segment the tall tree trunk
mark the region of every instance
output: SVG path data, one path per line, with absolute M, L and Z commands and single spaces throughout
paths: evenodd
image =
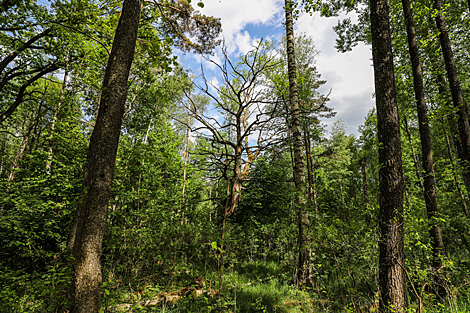
M 451 44 L 443 15 L 441 11 L 441 0 L 435 0 L 433 6 L 437 13 L 435 19 L 437 27 L 439 31 L 439 38 L 442 49 L 447 75 L 452 98 L 453 104 L 458 110 L 457 112 L 458 116 L 458 126 L 462 147 L 463 153 L 461 156 L 461 162 L 460 162 L 465 179 L 469 180 L 470 174 L 470 127 L 467 114 L 466 106 L 463 97 Z
M 403 203 L 404 181 L 403 175 L 399 117 L 398 110 L 395 84 L 393 60 L 389 22 L 389 8 L 387 0 L 370 0 L 370 16 L 371 24 L 377 117 L 377 127 L 379 146 L 380 207 L 379 214 L 379 229 L 380 233 L 379 244 L 379 311 L 384 312 L 402 312 L 406 305 L 406 286 L 404 266 L 405 262 L 404 247 Z
M 435 278 L 436 286 L 435 290 L 437 296 L 445 297 L 445 289 L 439 286 L 443 281 L 437 273 L 442 265 L 442 257 L 444 254 L 444 246 L 440 227 L 438 223 L 438 211 L 434 175 L 432 142 L 427 113 L 427 108 L 425 100 L 422 71 L 419 59 L 419 54 L 414 24 L 412 16 L 411 6 L 409 0 L 402 0 L 402 4 L 404 12 L 405 21 L 407 32 L 408 43 L 413 74 L 414 88 L 415 97 L 417 105 L 418 121 L 422 153 L 422 164 L 424 171 L 424 195 L 429 225 L 430 223 L 429 232 L 432 242 L 434 263 L 433 266 L 436 274 Z
M 451 113 L 451 114 L 447 116 L 447 119 L 451 128 L 452 140 L 455 150 L 457 158 L 457 163 L 460 169 L 462 162 L 464 153 L 462 145 L 460 138 L 461 136 L 456 134 L 453 130 L 458 129 L 458 122 L 456 122 L 455 113 Z M 444 97 L 445 97 L 446 93 L 446 83 L 444 78 L 442 74 L 438 73 L 436 77 L 437 82 L 438 86 L 438 93 Z M 470 199 L 470 171 L 465 171 L 463 168 L 460 172 L 469 197 Z
M 454 179 L 457 188 L 461 199 L 462 201 L 462 205 L 464 212 L 464 213 L 468 218 L 469 214 L 468 209 L 466 203 L 465 197 L 459 182 L 457 171 L 457 169 L 453 158 L 453 154 L 450 143 L 446 128 L 445 122 L 441 120 L 443 128 L 446 141 L 447 149 L 452 167 Z
M 74 290 L 75 294 L 72 312 L 77 313 L 92 313 L 99 312 L 100 305 L 101 277 L 100 257 L 102 248 L 102 242 L 107 216 L 107 210 L 120 133 L 127 94 L 127 84 L 136 44 L 139 21 L 142 4 L 141 0 L 125 0 L 123 6 L 104 76 L 98 115 L 90 142 L 85 169 L 82 196 L 76 212 L 75 222 L 70 245 L 76 260 Z
M 305 147 L 306 151 L 307 166 L 307 170 L 309 186 L 308 195 L 309 193 L 309 198 L 310 202 L 314 204 L 315 214 L 318 215 L 318 206 L 316 194 L 315 177 L 313 161 L 313 157 L 311 153 L 311 148 L 310 135 L 308 129 L 308 127 L 306 127 L 304 134 Z
M 318 215 L 318 211 L 317 194 L 315 182 L 315 175 L 314 171 L 313 158 L 311 154 L 310 145 L 310 141 L 308 138 L 308 133 L 307 131 L 305 144 L 306 146 L 306 154 L 307 162 L 309 189 L 308 193 L 310 202 L 314 205 L 315 214 Z
M 289 97 L 291 108 L 291 122 L 294 150 L 294 178 L 297 191 L 297 205 L 299 236 L 298 240 L 299 246 L 299 266 L 297 274 L 297 283 L 299 284 L 312 286 L 311 255 L 309 229 L 310 224 L 308 214 L 306 210 L 305 191 L 305 182 L 304 165 L 302 149 L 302 137 L 300 125 L 300 113 L 298 101 L 298 95 L 295 58 L 293 22 L 292 7 L 293 5 L 291 0 L 285 0 L 286 27 L 288 68 L 289 86 Z

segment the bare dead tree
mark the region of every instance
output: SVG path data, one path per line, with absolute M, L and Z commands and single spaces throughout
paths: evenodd
M 202 69 L 202 84 L 193 84 L 196 91 L 211 98 L 212 104 L 206 111 L 200 109 L 189 92 L 185 91 L 188 101 L 185 105 L 189 113 L 198 123 L 190 127 L 196 137 L 207 142 L 208 149 L 203 149 L 199 153 L 208 157 L 209 165 L 218 169 L 222 173 L 219 177 L 229 182 L 230 190 L 225 206 L 225 212 L 228 216 L 235 211 L 240 199 L 243 181 L 247 179 L 249 172 L 250 166 L 259 155 L 274 145 L 283 141 L 286 133 L 281 118 L 282 110 L 277 109 L 281 102 L 272 100 L 265 84 L 265 72 L 277 64 L 275 58 L 269 55 L 261 42 L 257 47 L 240 58 L 236 64 L 229 59 L 225 48 L 222 49 L 224 59 L 221 65 L 211 59 L 205 59 L 219 70 L 221 81 L 220 88 L 205 76 L 204 69 Z

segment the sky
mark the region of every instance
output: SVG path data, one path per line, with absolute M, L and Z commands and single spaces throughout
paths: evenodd
M 341 17 L 325 18 L 316 13 L 312 15 L 301 13 L 295 22 L 294 34 L 304 33 L 313 38 L 317 49 L 320 53 L 316 58 L 316 65 L 322 79 L 328 81 L 319 89 L 320 93 L 327 94 L 331 91 L 327 105 L 335 110 L 338 114 L 333 118 L 322 120 L 327 126 L 327 130 L 331 132 L 331 127 L 338 118 L 342 119 L 347 128 L 347 133 L 358 136 L 358 126 L 364 123 L 367 112 L 375 106 L 375 102 L 372 96 L 374 89 L 371 47 L 360 44 L 350 52 L 344 53 L 337 52 L 334 46 L 336 37 L 333 28 Z M 274 0 L 203 0 L 204 8 L 200 10 L 203 14 L 221 18 L 222 27 L 223 31 L 221 35 L 225 42 L 229 56 L 235 58 L 251 50 L 258 39 L 279 39 L 286 34 L 282 24 L 285 18 L 283 9 L 284 1 Z M 201 57 L 193 54 L 179 55 L 183 65 L 194 72 L 200 72 L 201 62 Z M 207 77 L 216 83 L 217 72 L 214 71 L 214 67 L 209 67 L 204 70 Z M 219 63 L 222 58 L 221 52 L 217 50 L 211 59 Z

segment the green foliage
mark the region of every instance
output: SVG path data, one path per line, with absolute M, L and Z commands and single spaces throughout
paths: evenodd
M 214 97 L 220 102 L 214 106 L 207 97 L 195 95 L 189 77 L 172 56 L 172 44 L 202 52 L 205 48 L 174 32 L 157 8 L 147 3 L 144 8 L 118 152 L 102 254 L 103 273 L 102 306 L 105 311 L 119 311 L 119 305 L 135 312 L 371 312 L 377 311 L 377 230 L 379 194 L 377 120 L 375 109 L 370 111 L 360 129 L 358 138 L 348 134 L 340 118 L 327 137 L 319 117 L 331 117 L 335 113 L 326 106 L 327 96 L 319 94 L 318 89 L 323 83 L 315 66 L 316 50 L 312 40 L 304 35 L 296 36 L 299 94 L 302 101 L 302 134 L 310 153 L 309 201 L 306 209 L 310 220 L 312 276 L 313 287 L 294 286 L 298 260 L 298 230 L 291 148 L 285 120 L 288 113 L 285 53 L 282 43 L 264 42 L 260 48 L 237 60 L 235 68 L 249 80 L 255 78 L 248 65 L 255 59 L 260 62 L 258 82 L 263 88 L 262 100 L 270 101 L 265 115 L 278 118 L 267 129 L 279 132 L 279 138 L 250 162 L 237 211 L 224 217 L 227 191 L 229 152 L 221 159 L 222 147 L 206 139 L 207 133 L 187 133 L 187 127 L 200 127 L 187 109 L 207 114 L 213 109 L 228 108 L 222 117 L 229 123 L 240 106 L 226 85 Z M 15 101 L 22 84 L 48 64 L 56 62 L 68 77 L 48 75 L 27 86 L 27 96 L 12 115 L 0 125 L 0 312 L 51 312 L 68 310 L 72 271 L 66 245 L 80 190 L 88 142 L 96 114 L 102 78 L 118 17 L 121 2 L 69 1 L 51 1 L 49 6 L 33 1 L 22 1 L 0 13 L 1 27 L 19 28 L 13 32 L 0 29 L 1 57 L 5 58 L 34 36 L 49 28 L 52 34 L 34 42 L 39 48 L 22 50 L 14 64 L 22 74 L 2 77 L 6 82 L 0 90 L 0 111 L 4 111 Z M 405 210 L 406 270 L 410 312 L 417 312 L 420 298 L 423 312 L 468 312 L 470 299 L 470 223 L 463 204 L 468 202 L 468 195 L 454 150 L 458 143 L 449 94 L 436 84 L 438 75 L 443 75 L 436 32 L 428 20 L 432 13 L 429 1 L 413 2 L 430 116 L 439 218 L 428 220 L 420 181 L 422 177 L 420 144 L 409 61 L 400 3 L 391 1 L 396 81 L 402 129 L 403 165 L 406 183 Z M 316 8 L 328 16 L 355 10 L 359 13 L 358 25 L 347 19 L 338 24 L 338 50 L 347 51 L 360 41 L 369 42 L 368 7 L 357 1 L 303 1 L 306 9 Z M 462 1 L 452 1 L 446 6 L 445 11 L 465 95 L 469 94 L 468 45 L 468 22 Z M 447 298 L 437 300 L 432 288 L 434 282 L 432 244 L 428 230 L 436 221 L 440 224 L 446 249 L 441 272 L 446 283 Z M 186 293 L 177 301 L 146 305 L 145 301 L 182 290 Z M 183 2 L 178 2 L 180 8 L 215 27 L 212 34 L 217 34 L 218 20 L 200 16 Z M 178 29 L 190 35 L 198 24 L 174 11 L 172 17 L 189 23 Z M 236 134 L 225 123 L 219 138 L 232 140 Z M 206 280 L 198 297 L 193 281 L 199 275 Z M 241 88 L 242 80 L 229 80 L 235 91 Z M 279 58 L 271 58 L 272 51 L 279 51 Z M 206 28 L 199 39 L 212 33 Z M 16 68 L 11 63 L 2 74 Z M 191 100 L 183 100 L 183 94 L 191 94 Z M 406 115 L 409 132 L 403 123 Z M 456 185 L 461 185 L 463 200 Z M 249 160 L 245 150 L 242 159 Z

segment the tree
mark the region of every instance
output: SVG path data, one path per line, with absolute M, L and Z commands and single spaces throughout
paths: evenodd
M 315 58 L 319 53 L 316 49 L 312 38 L 307 37 L 304 33 L 294 38 L 295 51 L 300 118 L 300 123 L 302 131 L 303 142 L 306 154 L 309 202 L 314 203 L 316 212 L 319 209 L 315 203 L 316 197 L 314 171 L 313 167 L 312 142 L 318 138 L 320 126 L 320 118 L 329 118 L 335 116 L 336 112 L 325 105 L 328 100 L 328 96 L 320 94 L 317 89 L 327 82 L 320 79 L 320 75 L 315 65 Z M 290 125 L 289 118 L 290 114 L 289 103 L 289 84 L 287 58 L 286 37 L 279 44 L 277 50 L 279 54 L 280 60 L 277 67 L 273 68 L 272 72 L 268 74 L 269 80 L 272 86 L 274 96 L 286 105 L 280 107 L 286 119 L 286 125 Z
M 441 258 L 444 254 L 444 246 L 440 227 L 438 223 L 438 210 L 436 196 L 436 191 L 434 178 L 433 155 L 432 144 L 427 112 L 427 108 L 425 100 L 422 71 L 419 59 L 419 53 L 418 49 L 415 29 L 409 0 L 402 0 L 402 4 L 404 13 L 410 57 L 412 66 L 414 87 L 415 97 L 417 105 L 419 130 L 421 142 L 422 158 L 422 164 L 424 171 L 424 178 L 423 191 L 430 225 L 429 232 L 432 240 L 434 259 L 434 271 L 437 273 L 440 269 L 442 262 Z
M 470 125 L 468 119 L 466 104 L 464 102 L 462 91 L 455 61 L 448 32 L 443 14 L 442 15 L 441 0 L 435 0 L 433 3 L 433 7 L 436 12 L 435 20 L 437 28 L 439 32 L 439 40 L 441 45 L 447 76 L 452 98 L 453 105 L 457 109 L 458 121 L 458 129 L 462 146 L 461 163 L 463 176 L 467 186 L 470 185 Z
M 103 238 L 107 215 L 107 210 L 119 139 L 127 95 L 127 83 L 136 45 L 142 4 L 141 0 L 125 0 L 122 9 L 113 44 L 106 68 L 101 91 L 97 118 L 90 141 L 85 170 L 82 195 L 75 217 L 69 241 L 69 246 L 76 260 L 75 271 L 75 294 L 72 312 L 98 312 L 100 303 L 101 276 L 100 259 Z M 205 52 L 210 51 L 214 43 L 213 36 L 218 34 L 220 27 L 218 20 L 210 19 L 211 23 L 204 23 L 202 31 L 193 27 L 186 28 L 179 32 L 176 28 L 173 34 L 182 38 L 181 48 L 190 47 L 196 51 Z M 191 7 L 183 2 L 181 9 L 171 8 L 175 13 L 175 19 L 191 19 Z M 197 37 L 202 45 L 194 44 L 184 36 L 184 30 L 192 33 L 200 31 Z M 165 17 L 160 3 L 155 3 L 160 13 Z M 172 23 L 176 22 L 164 18 L 167 22 Z M 204 18 L 198 15 L 199 20 Z
M 107 216 L 107 210 L 120 132 L 127 94 L 127 82 L 134 54 L 142 4 L 141 0 L 125 0 L 104 77 L 97 118 L 90 141 L 85 169 L 82 198 L 78 206 L 70 241 L 73 253 L 76 260 L 74 288 L 75 292 L 72 312 L 98 312 L 100 307 L 101 279 L 101 272 L 100 259 L 102 247 L 102 242 Z
M 90 141 L 85 170 L 82 195 L 74 221 L 69 242 L 69 247 L 76 259 L 73 312 L 98 312 L 100 304 L 101 277 L 100 258 L 103 238 L 107 215 L 107 210 L 121 127 L 127 95 L 127 84 L 136 45 L 142 4 L 141 0 L 125 0 L 122 9 L 113 44 L 106 68 L 102 85 L 97 118 Z M 201 32 L 198 38 L 202 41 L 202 45 L 192 44 L 187 40 L 183 40 L 182 47 L 191 46 L 194 50 L 199 48 L 206 53 L 213 43 L 213 36 L 218 34 L 217 28 L 221 26 L 216 22 L 204 24 L 205 30 Z M 190 19 L 189 5 L 182 5 L 186 11 L 178 10 L 176 14 L 177 18 Z M 175 35 L 185 38 L 183 33 L 175 31 Z M 164 14 L 159 3 L 155 3 L 163 16 Z M 196 31 L 198 29 L 191 28 L 185 30 Z
M 311 259 L 309 227 L 310 223 L 306 209 L 305 192 L 305 173 L 304 162 L 302 150 L 302 136 L 300 124 L 300 111 L 298 101 L 297 78 L 295 59 L 293 21 L 293 17 L 292 13 L 293 7 L 293 3 L 289 0 L 285 0 L 286 30 L 287 57 L 289 82 L 289 97 L 291 109 L 290 123 L 291 133 L 293 137 L 294 155 L 294 176 L 295 184 L 298 194 L 298 198 L 296 202 L 298 214 L 299 240 L 299 255 L 297 279 L 297 284 L 303 284 L 312 285 L 312 276 L 310 260 Z
M 202 138 L 207 138 L 211 145 L 217 151 L 206 151 L 201 153 L 210 154 L 214 163 L 218 164 L 224 178 L 230 181 L 230 195 L 225 206 L 225 213 L 231 215 L 236 209 L 240 200 L 242 184 L 249 171 L 251 163 L 265 150 L 282 140 L 283 129 L 279 129 L 278 122 L 281 117 L 278 108 L 280 103 L 271 101 L 263 83 L 263 79 L 267 71 L 276 65 L 276 60 L 270 57 L 264 47 L 265 43 L 261 43 L 246 55 L 241 57 L 236 65 L 232 63 L 224 50 L 224 61 L 222 65 L 211 61 L 220 71 L 223 82 L 223 87 L 211 86 L 218 92 L 214 95 L 209 89 L 210 82 L 204 77 L 205 84 L 201 86 L 196 86 L 202 93 L 212 99 L 216 108 L 224 118 L 224 122 L 218 122 L 213 116 L 207 116 L 189 93 L 187 96 L 190 102 L 187 108 L 191 115 L 199 122 L 200 126 L 191 128 Z M 208 130 L 208 134 L 203 133 Z
M 406 305 L 406 286 L 404 266 L 405 262 L 404 248 L 403 199 L 404 182 L 403 178 L 400 131 L 393 62 L 392 45 L 389 23 L 389 9 L 387 1 L 381 0 L 371 0 L 370 5 L 370 19 L 372 35 L 373 58 L 377 115 L 377 128 L 379 143 L 379 152 L 380 202 L 379 225 L 380 236 L 379 243 L 379 308 L 381 312 L 401 312 Z

